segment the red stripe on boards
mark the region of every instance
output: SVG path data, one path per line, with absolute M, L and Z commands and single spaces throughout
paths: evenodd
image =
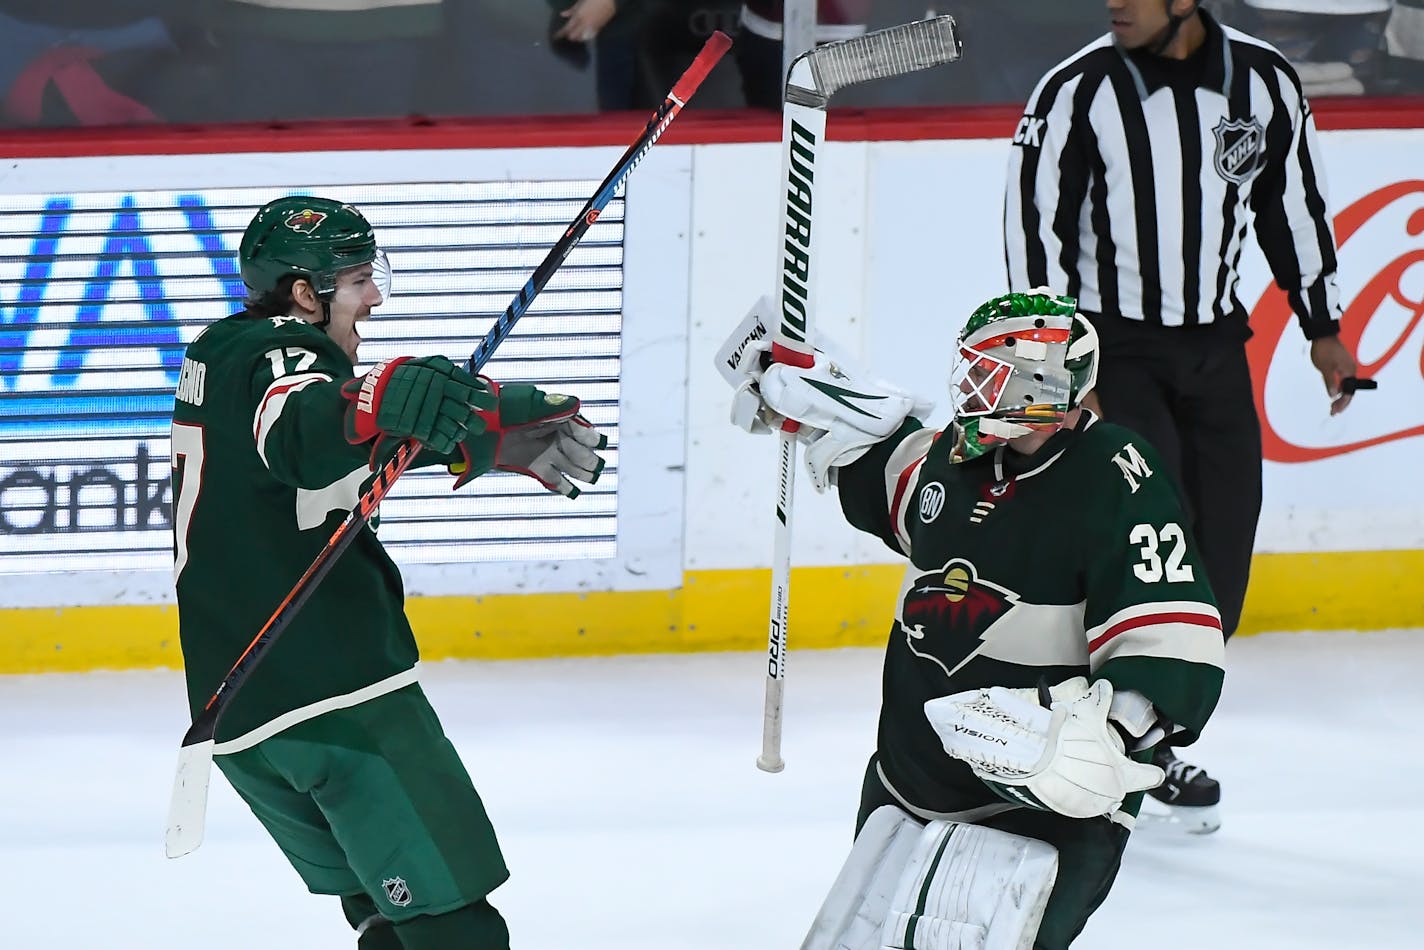
M 561 116 L 410 118 L 384 120 L 288 122 L 213 125 L 143 125 L 53 129 L 7 129 L 0 133 L 0 157 L 9 158 L 395 150 L 592 147 L 625 145 L 629 135 L 648 120 L 642 111 Z M 907 141 L 961 139 L 1008 139 L 1023 112 L 1019 105 L 899 107 L 868 110 L 832 108 L 826 138 L 841 141 Z M 782 136 L 779 116 L 760 110 L 700 110 L 693 108 L 671 128 L 661 142 L 672 145 L 775 142 Z M 1311 103 L 1318 126 L 1322 130 L 1424 128 L 1424 96 L 1322 98 Z

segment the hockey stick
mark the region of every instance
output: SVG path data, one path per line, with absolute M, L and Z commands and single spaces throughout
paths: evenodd
M 788 73 L 783 104 L 782 169 L 784 199 L 779 324 L 773 337 L 772 356 L 775 361 L 806 368 L 814 363 L 813 325 L 815 257 L 812 224 L 816 190 L 815 161 L 826 128 L 826 109 L 832 95 L 849 86 L 908 73 L 957 60 L 962 49 L 953 18 L 948 15 L 889 28 L 812 49 L 794 60 Z M 792 515 L 795 482 L 796 422 L 787 421 L 779 434 L 778 484 L 768 641 L 768 667 L 765 698 L 762 751 L 756 763 L 763 771 L 780 772 L 785 766 L 780 752 L 787 643 Z
M 371 516 L 394 483 L 416 457 L 420 443 L 408 439 L 399 446 L 317 556 L 227 674 L 183 738 L 174 784 L 165 839 L 165 850 L 170 859 L 191 852 L 201 845 L 209 779 L 219 717 L 254 670 Z M 472 353 L 466 367 L 476 374 L 493 354 L 635 168 L 661 136 L 732 43 L 724 33 L 715 31 L 634 141 Z

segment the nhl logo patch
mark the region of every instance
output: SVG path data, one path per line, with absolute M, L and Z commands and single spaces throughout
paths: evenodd
M 403 907 L 409 905 L 412 900 L 412 895 L 404 879 L 400 877 L 382 880 L 382 886 L 388 899 L 394 906 Z
M 1255 117 L 1244 120 L 1230 120 L 1223 118 L 1213 129 L 1216 138 L 1215 167 L 1219 175 L 1225 180 L 1237 185 L 1243 184 L 1252 178 L 1260 170 L 1264 141 L 1264 130 Z
M 296 232 L 304 234 L 312 234 L 328 216 L 324 213 L 308 209 L 304 209 L 290 216 L 284 221 L 284 225 Z

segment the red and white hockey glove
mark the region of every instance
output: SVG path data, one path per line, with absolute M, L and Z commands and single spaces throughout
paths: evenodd
M 596 451 L 607 447 L 607 439 L 580 414 L 581 404 L 576 397 L 543 391 L 529 384 L 503 385 L 481 376 L 481 380 L 497 398 L 497 408 L 478 412 L 486 431 L 459 444 L 460 459 L 449 466 L 450 473 L 457 476 L 455 488 L 492 469 L 521 473 L 540 482 L 547 489 L 575 499 L 581 492 L 570 479 L 589 484 L 596 483 L 606 464 Z
M 373 443 L 372 460 L 382 453 L 385 440 L 413 438 L 435 453 L 448 454 L 472 433 L 481 433 L 484 424 L 476 409 L 493 409 L 495 401 L 478 380 L 442 356 L 416 358 L 402 357 L 384 361 L 362 376 L 348 381 L 340 388 L 348 403 L 344 418 L 345 437 L 352 444 Z

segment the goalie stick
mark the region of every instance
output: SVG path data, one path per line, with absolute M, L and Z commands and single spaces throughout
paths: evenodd
M 414 439 L 402 442 L 299 580 L 226 675 L 182 739 L 165 836 L 165 852 L 171 859 L 191 852 L 201 844 L 216 730 L 222 713 L 275 642 L 372 515 L 393 484 L 412 462 L 420 447 Z M 474 350 L 466 366 L 472 374 L 479 372 L 635 168 L 661 136 L 732 43 L 726 34 L 715 31 L 634 141 Z
M 778 321 L 772 348 L 773 360 L 804 368 L 813 365 L 812 337 L 815 265 L 813 217 L 816 191 L 816 157 L 825 133 L 827 104 L 836 91 L 869 81 L 901 75 L 957 60 L 962 48 L 953 17 L 946 15 L 888 28 L 815 48 L 795 58 L 788 72 L 783 103 L 782 178 L 784 193 Z M 756 763 L 763 771 L 780 772 L 785 766 L 780 752 L 786 663 L 792 515 L 796 446 L 796 422 L 786 421 L 779 436 L 778 477 L 762 749 Z

